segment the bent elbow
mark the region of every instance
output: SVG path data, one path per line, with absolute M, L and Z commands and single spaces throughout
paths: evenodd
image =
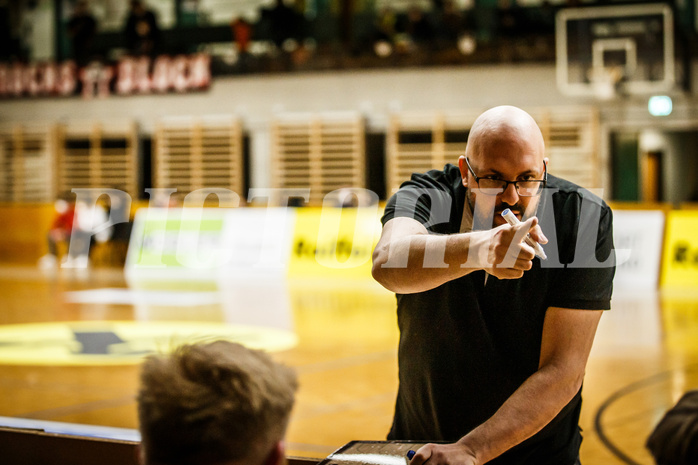
M 372 266 L 371 273 L 373 279 L 380 283 L 381 281 L 381 267 L 375 261 Z
M 573 370 L 568 367 L 561 367 L 553 365 L 548 365 L 543 369 L 548 372 L 548 383 L 555 397 L 561 401 L 568 402 L 578 393 L 582 386 L 585 372 L 584 370 Z
M 579 373 L 573 378 L 572 385 L 573 396 L 582 388 L 583 382 L 584 381 L 585 371 L 583 371 Z
M 561 383 L 558 384 L 564 391 L 564 395 L 568 401 L 572 399 L 579 391 L 582 387 L 585 373 L 583 370 L 580 372 L 576 372 L 570 373 L 566 376 L 562 378 Z
M 399 279 L 395 272 L 396 270 L 392 267 L 386 265 L 388 262 L 388 253 L 384 250 L 375 249 L 373 256 L 373 260 L 371 272 L 373 279 L 386 289 L 392 292 L 401 292 L 404 283 L 401 284 Z
M 385 277 L 385 270 L 383 266 L 386 261 L 383 255 L 380 251 L 376 250 L 373 255 L 373 259 L 371 272 L 373 279 L 385 287 L 386 287 Z

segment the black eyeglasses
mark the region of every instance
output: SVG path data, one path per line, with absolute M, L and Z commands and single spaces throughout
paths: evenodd
M 469 170 L 475 179 L 481 193 L 494 196 L 502 194 L 507 189 L 509 184 L 513 184 L 519 196 L 526 197 L 536 196 L 540 193 L 547 183 L 547 165 L 544 160 L 544 175 L 543 180 L 529 180 L 509 181 L 501 179 L 488 177 L 479 177 L 475 174 L 467 157 L 465 159 Z

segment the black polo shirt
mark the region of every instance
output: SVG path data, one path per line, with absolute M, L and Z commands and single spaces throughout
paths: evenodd
M 572 183 L 549 175 L 547 187 L 541 197 L 537 215 L 549 243 L 544 246 L 548 260 L 534 259 L 532 268 L 520 279 L 500 280 L 492 276 L 485 280 L 485 271 L 477 271 L 425 292 L 397 295 L 399 330 L 399 385 L 394 421 L 388 439 L 439 441 L 456 441 L 492 416 L 504 402 L 538 367 L 544 318 L 548 307 L 597 310 L 609 310 L 614 272 L 611 210 L 600 198 Z M 455 166 L 447 164 L 443 171 L 434 170 L 411 177 L 388 202 L 382 220 L 383 224 L 395 216 L 411 217 L 421 222 L 431 233 L 452 234 L 460 231 L 466 191 L 461 182 L 460 170 Z M 544 429 L 490 463 L 552 465 L 572 464 L 578 456 L 581 436 L 578 424 L 581 402 L 581 390 Z

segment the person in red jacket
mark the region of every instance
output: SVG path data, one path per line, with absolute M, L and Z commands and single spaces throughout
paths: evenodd
M 50 227 L 47 237 L 48 249 L 48 254 L 44 255 L 39 261 L 39 266 L 43 268 L 48 268 L 56 266 L 59 253 L 58 246 L 59 243 L 68 243 L 72 232 L 75 213 L 75 204 L 71 196 L 66 195 L 62 195 L 54 202 L 55 215 Z

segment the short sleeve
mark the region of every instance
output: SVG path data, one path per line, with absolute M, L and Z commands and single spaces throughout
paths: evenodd
M 566 250 L 561 252 L 562 264 L 552 270 L 554 277 L 549 298 L 549 306 L 565 308 L 596 310 L 606 310 L 610 308 L 615 270 L 615 257 L 613 241 L 612 211 L 603 201 L 593 202 L 583 202 L 576 223 L 577 227 L 570 236 L 565 246 Z
M 453 224 L 460 226 L 460 220 L 457 216 L 462 209 L 459 205 L 463 201 L 455 190 L 459 184 L 459 180 L 451 165 L 447 165 L 445 171 L 433 170 L 423 174 L 413 174 L 410 180 L 403 183 L 400 188 L 388 201 L 381 221 L 384 226 L 391 218 L 400 217 L 406 217 L 414 219 L 424 225 L 429 231 L 437 233 L 447 233 L 458 232 L 453 230 Z M 456 173 L 459 168 L 455 167 Z

